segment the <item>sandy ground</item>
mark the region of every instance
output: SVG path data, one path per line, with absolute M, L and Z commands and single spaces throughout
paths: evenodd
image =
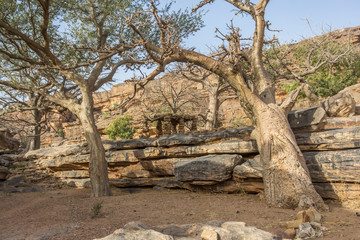
M 195 193 L 182 190 L 125 189 L 113 189 L 113 197 L 90 198 L 90 193 L 88 189 L 64 189 L 54 191 L 31 193 L 8 193 L 0 192 L 0 239 L 65 239 L 69 240 L 80 239 L 92 239 L 106 236 L 130 221 L 140 221 L 149 226 L 153 226 L 165 224 L 183 224 L 207 222 L 212 220 L 235 221 L 242 221 L 248 224 L 270 232 L 282 229 L 280 222 L 296 219 L 297 210 L 287 210 L 267 207 L 265 201 L 254 195 L 226 194 Z M 356 216 L 356 211 L 343 208 L 334 202 L 329 202 L 330 212 L 324 213 L 323 226 L 329 229 L 321 239 L 360 239 L 360 217 Z M 99 216 L 92 218 L 94 205 L 101 203 L 101 207 Z

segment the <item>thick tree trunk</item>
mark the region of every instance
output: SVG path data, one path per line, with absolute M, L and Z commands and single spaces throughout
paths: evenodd
M 303 208 L 314 206 L 321 210 L 326 210 L 327 208 L 322 199 L 313 186 L 304 158 L 296 142 L 295 137 L 291 129 L 287 119 L 282 109 L 275 104 L 261 104 L 261 106 L 255 106 L 256 115 L 255 136 L 256 136 L 262 162 L 264 169 L 263 175 L 266 201 L 271 206 L 285 208 L 295 208 L 299 207 Z
M 88 109 L 86 110 L 82 110 L 78 115 L 84 130 L 90 153 L 89 172 L 92 189 L 91 195 L 92 197 L 107 196 L 111 195 L 110 185 L 109 184 L 107 164 L 105 157 L 105 151 L 103 145 L 101 141 L 100 135 L 95 124 L 92 110 Z

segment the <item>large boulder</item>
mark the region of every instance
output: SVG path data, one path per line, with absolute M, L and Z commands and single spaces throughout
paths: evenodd
M 326 112 L 329 117 L 347 117 L 355 115 L 356 109 L 356 103 L 354 99 L 350 93 L 346 91 L 343 91 L 329 98 L 325 101 L 322 104 L 322 105 Z
M 291 128 L 295 131 L 306 131 L 310 130 L 310 131 L 323 129 L 326 123 L 326 119 L 327 117 L 326 113 L 324 109 L 320 107 L 311 107 L 313 108 L 309 108 L 293 111 L 288 114 L 288 118 Z
M 360 106 L 360 83 L 353 85 L 346 88 L 339 92 L 340 93 L 346 92 L 350 94 L 353 98 L 354 99 L 357 106 Z
M 242 156 L 235 154 L 223 154 L 221 155 L 208 155 L 196 158 L 181 162 L 176 163 L 174 171 L 175 176 L 179 181 L 186 182 L 191 182 L 195 181 L 201 183 L 201 181 L 208 181 L 221 182 L 231 178 L 233 170 L 236 166 L 242 162 Z

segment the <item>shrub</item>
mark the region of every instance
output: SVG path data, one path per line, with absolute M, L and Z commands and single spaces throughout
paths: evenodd
M 117 136 L 118 137 L 122 139 L 132 139 L 133 136 L 136 131 L 135 129 L 131 124 L 132 117 L 128 115 L 123 115 L 125 116 L 118 117 L 112 121 L 108 128 L 105 130 L 105 134 L 109 136 L 110 139 L 115 140 Z
M 284 88 L 285 92 L 289 93 L 294 90 L 298 88 L 300 85 L 300 83 L 295 81 L 290 83 L 285 83 L 281 84 Z M 305 92 L 302 90 L 301 90 L 299 95 L 298 98 L 299 99 L 305 98 L 306 96 Z

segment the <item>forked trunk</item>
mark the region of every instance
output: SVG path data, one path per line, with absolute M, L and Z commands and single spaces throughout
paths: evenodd
M 107 162 L 105 158 L 105 151 L 98 131 L 94 121 L 93 114 L 91 110 L 86 111 L 84 110 L 78 115 L 85 133 L 85 137 L 87 141 L 89 149 L 90 154 L 89 167 L 89 172 L 92 190 L 91 193 L 91 197 L 110 196 L 111 192 L 109 183 L 107 166 Z
M 254 108 L 257 115 L 255 128 L 257 141 L 263 166 L 263 176 L 266 202 L 271 206 L 285 208 L 306 208 L 310 206 L 314 206 L 321 210 L 326 210 L 327 208 L 322 199 L 313 186 L 304 158 L 296 142 L 295 137 L 291 129 L 287 119 L 282 109 L 275 104 L 262 104 Z

